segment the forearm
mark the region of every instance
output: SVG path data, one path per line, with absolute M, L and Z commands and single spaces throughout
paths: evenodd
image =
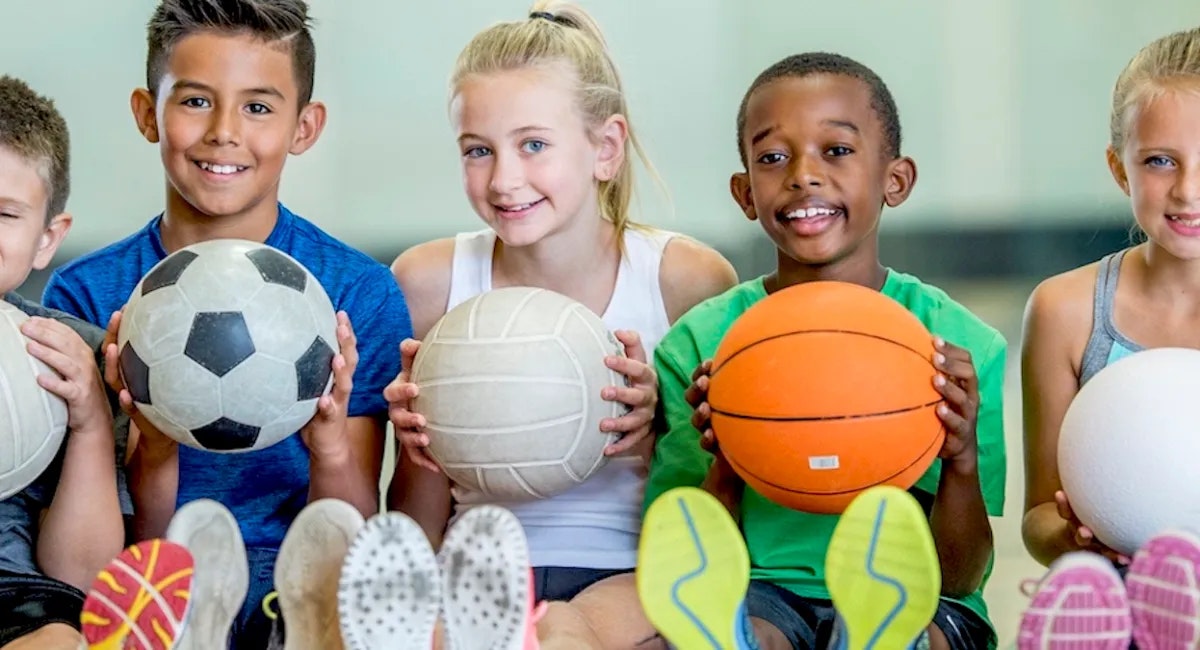
M 729 512 L 734 521 L 740 521 L 740 507 L 745 484 L 728 463 L 721 456 L 717 456 L 706 475 L 704 480 L 700 487 L 715 497 Z
M 124 525 L 118 500 L 113 435 L 110 427 L 106 430 L 72 432 L 68 438 L 61 476 L 52 502 L 41 524 L 38 535 L 37 555 L 38 563 L 46 575 L 85 590 L 97 573 L 122 550 L 124 539 Z
M 445 475 L 422 468 L 407 460 L 404 449 L 397 452 L 403 458 L 397 465 L 388 493 L 388 509 L 399 511 L 409 516 L 421 526 L 435 549 L 439 548 L 451 515 L 452 507 L 452 499 L 449 480 Z
M 139 541 L 163 536 L 176 509 L 179 478 L 178 449 L 173 445 L 165 445 L 160 449 L 143 444 L 139 441 L 128 464 L 131 497 L 134 505 L 134 538 Z
M 1074 540 L 1073 533 L 1067 521 L 1060 516 L 1057 510 L 1057 504 L 1051 502 L 1037 505 L 1026 513 L 1022 522 L 1022 537 L 1026 548 L 1032 557 L 1043 566 L 1047 566 L 1062 555 L 1079 549 Z
M 953 469 L 948 463 L 943 466 L 940 482 L 931 517 L 931 527 L 941 566 L 943 595 L 954 597 L 963 597 L 975 591 L 980 586 L 993 550 L 993 536 L 981 490 L 977 467 L 966 470 Z
M 362 465 L 356 460 L 353 449 L 348 446 L 338 453 L 310 454 L 310 475 L 309 502 L 324 498 L 335 498 L 346 502 L 355 507 L 366 519 L 378 513 L 379 509 L 378 490 L 379 492 L 378 478 L 363 470 Z

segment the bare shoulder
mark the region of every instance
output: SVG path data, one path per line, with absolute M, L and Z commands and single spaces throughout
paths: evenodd
M 727 291 L 738 283 L 738 277 L 732 264 L 713 248 L 689 237 L 677 235 L 668 242 L 664 251 L 659 273 L 660 286 L 669 320 L 673 323 L 694 306 L 707 299 Z
M 455 243 L 454 238 L 444 238 L 420 244 L 406 250 L 395 259 L 391 266 L 392 273 L 405 295 L 413 322 L 414 336 L 420 340 L 445 312 L 448 303 Z
M 1094 263 L 1050 277 L 1038 284 L 1032 292 L 1025 309 L 1023 347 L 1028 347 L 1048 344 L 1053 347 L 1064 346 L 1073 356 L 1081 356 L 1092 328 L 1095 285 L 1099 264 Z

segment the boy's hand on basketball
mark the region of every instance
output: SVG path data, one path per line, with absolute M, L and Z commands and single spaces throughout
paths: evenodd
M 102 347 L 104 351 L 105 361 L 103 373 L 105 382 L 113 392 L 117 394 L 120 407 L 131 419 L 135 430 L 130 431 L 129 444 L 131 448 L 135 446 L 149 451 L 153 458 L 163 460 L 177 452 L 178 443 L 161 432 L 138 411 L 130 393 L 125 386 L 121 376 L 119 350 L 117 343 L 122 312 L 118 311 L 111 315 Z
M 353 388 L 353 376 L 358 363 L 357 341 L 352 325 L 346 312 L 338 311 L 336 333 L 339 351 L 332 360 L 333 384 L 330 393 L 321 397 L 318 401 L 316 414 L 301 430 L 302 439 L 313 455 L 323 458 L 337 458 L 348 454 L 350 449 L 346 434 L 347 416 L 349 401 Z
M 976 432 L 976 423 L 980 399 L 975 368 L 969 351 L 947 342 L 940 338 L 935 338 L 934 366 L 939 372 L 934 379 L 935 388 L 944 398 L 945 402 L 937 407 L 937 413 L 946 428 L 947 434 L 939 455 L 950 468 L 966 473 L 977 471 L 978 463 Z
M 37 381 L 42 388 L 62 398 L 68 406 L 68 427 L 73 432 L 112 433 L 112 416 L 104 387 L 92 348 L 71 327 L 52 319 L 34 317 L 21 324 L 21 333 L 28 337 L 27 352 L 58 374 L 38 374 Z
M 692 374 L 692 383 L 686 390 L 684 394 L 685 399 L 694 411 L 691 421 L 694 428 L 701 433 L 701 444 L 707 451 L 714 451 L 716 442 L 711 427 L 711 409 L 707 402 L 707 395 L 712 362 L 708 360 L 698 365 Z
M 419 393 L 419 387 L 410 381 L 410 372 L 421 343 L 413 339 L 406 339 L 400 344 L 401 362 L 401 372 L 384 390 L 384 396 L 389 405 L 389 418 L 395 430 L 395 436 L 409 458 L 414 464 L 434 472 L 441 472 L 440 468 L 426 450 L 430 440 L 423 429 L 427 425 L 424 416 L 411 411 L 411 402 Z
M 1128 565 L 1131 561 L 1129 557 L 1119 553 L 1105 545 L 1096 538 L 1094 533 L 1078 519 L 1070 505 L 1064 491 L 1060 490 L 1055 493 L 1056 506 L 1059 516 L 1066 521 L 1068 528 L 1071 532 L 1074 545 L 1080 550 L 1087 551 L 1099 554 L 1111 561 L 1123 565 Z
M 625 348 L 625 356 L 612 355 L 605 358 L 606 366 L 628 377 L 628 386 L 609 386 L 602 389 L 601 396 L 606 400 L 619 402 L 630 406 L 629 412 L 619 418 L 603 418 L 600 423 L 600 430 L 607 433 L 612 432 L 623 434 L 620 439 L 605 448 L 605 455 L 612 456 L 622 454 L 635 447 L 651 435 L 654 416 L 658 401 L 658 380 L 654 368 L 648 364 L 647 356 L 638 334 L 629 330 L 617 330 L 613 333 Z

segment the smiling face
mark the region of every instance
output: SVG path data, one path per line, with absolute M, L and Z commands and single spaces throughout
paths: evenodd
M 139 128 L 148 141 L 158 144 L 168 179 L 168 205 L 200 218 L 259 216 L 274 217 L 281 173 L 288 154 L 300 154 L 312 145 L 324 124 L 324 109 L 318 103 L 300 107 L 292 60 L 286 44 L 266 42 L 250 35 L 201 31 L 177 41 L 170 55 L 155 98 L 146 89 L 135 91 L 132 102 Z
M 1130 198 L 1137 223 L 1149 239 L 1178 259 L 1200 259 L 1200 80 L 1194 79 L 1152 94 L 1129 110 L 1125 137 L 1120 151 L 1109 149 L 1109 163 L 1115 179 Z
M 612 178 L 620 164 L 614 164 L 610 139 L 602 134 L 613 127 L 608 123 L 597 128 L 587 123 L 577 105 L 573 75 L 558 66 L 545 66 L 469 76 L 460 83 L 451 104 L 451 117 L 461 152 L 464 189 L 474 210 L 508 246 L 527 246 L 578 224 L 592 224 L 599 219 L 597 191 L 599 181 Z M 617 129 L 623 142 L 624 119 L 614 115 Z
M 41 166 L 6 147 L 0 145 L 0 295 L 18 289 L 33 269 L 43 269 L 48 265 L 71 224 L 71 218 L 65 214 L 53 216 L 47 221 L 49 200 L 46 183 L 40 171 Z
M 749 219 L 758 220 L 781 253 L 780 263 L 814 267 L 834 265 L 849 260 L 870 260 L 877 264 L 877 229 L 883 205 L 896 206 L 905 200 L 915 180 L 915 167 L 909 158 L 888 159 L 882 125 L 871 105 L 870 86 L 848 75 L 813 74 L 800 77 L 784 77 L 759 87 L 749 99 L 742 138 L 747 156 L 747 171 L 732 176 L 731 193 Z

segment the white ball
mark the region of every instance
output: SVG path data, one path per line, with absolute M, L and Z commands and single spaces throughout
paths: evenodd
M 536 288 L 513 287 L 494 290 L 466 301 L 443 315 L 422 343 L 410 377 L 420 390 L 412 408 L 426 417 L 431 453 L 453 482 L 498 499 L 527 500 L 553 496 L 581 483 L 607 462 L 602 450 L 617 438 L 598 429 L 602 418 L 623 416 L 626 406 L 600 398 L 604 386 L 624 384 L 625 377 L 604 365 L 605 356 L 623 354 L 623 348 L 598 317 L 585 306 L 558 293 Z
M 64 438 L 68 419 L 66 403 L 62 399 L 40 387 L 35 378 L 40 374 L 54 374 L 50 368 L 27 353 L 26 345 L 28 341 L 18 328 L 29 317 L 7 302 L 0 301 L 0 501 L 18 493 L 40 476 L 55 458 Z
M 1194 384 L 1200 375 L 1200 350 L 1159 347 L 1134 354 L 1103 369 L 1084 385 L 1071 403 L 1063 421 L 1058 446 L 1059 471 L 1065 495 L 1082 523 L 1092 529 L 1099 541 L 1130 557 L 1146 540 L 1169 527 L 1183 527 L 1200 531 L 1200 484 L 1191 468 L 1200 456 L 1200 404 Z
M 332 361 L 337 351 L 335 310 L 317 279 L 298 262 L 281 251 L 256 242 L 226 239 L 207 241 L 180 249 L 157 264 L 138 284 L 123 311 L 118 340 L 122 377 L 137 407 L 155 427 L 182 444 L 218 452 L 243 452 L 269 447 L 297 431 L 314 416 L 318 400 L 332 385 Z

